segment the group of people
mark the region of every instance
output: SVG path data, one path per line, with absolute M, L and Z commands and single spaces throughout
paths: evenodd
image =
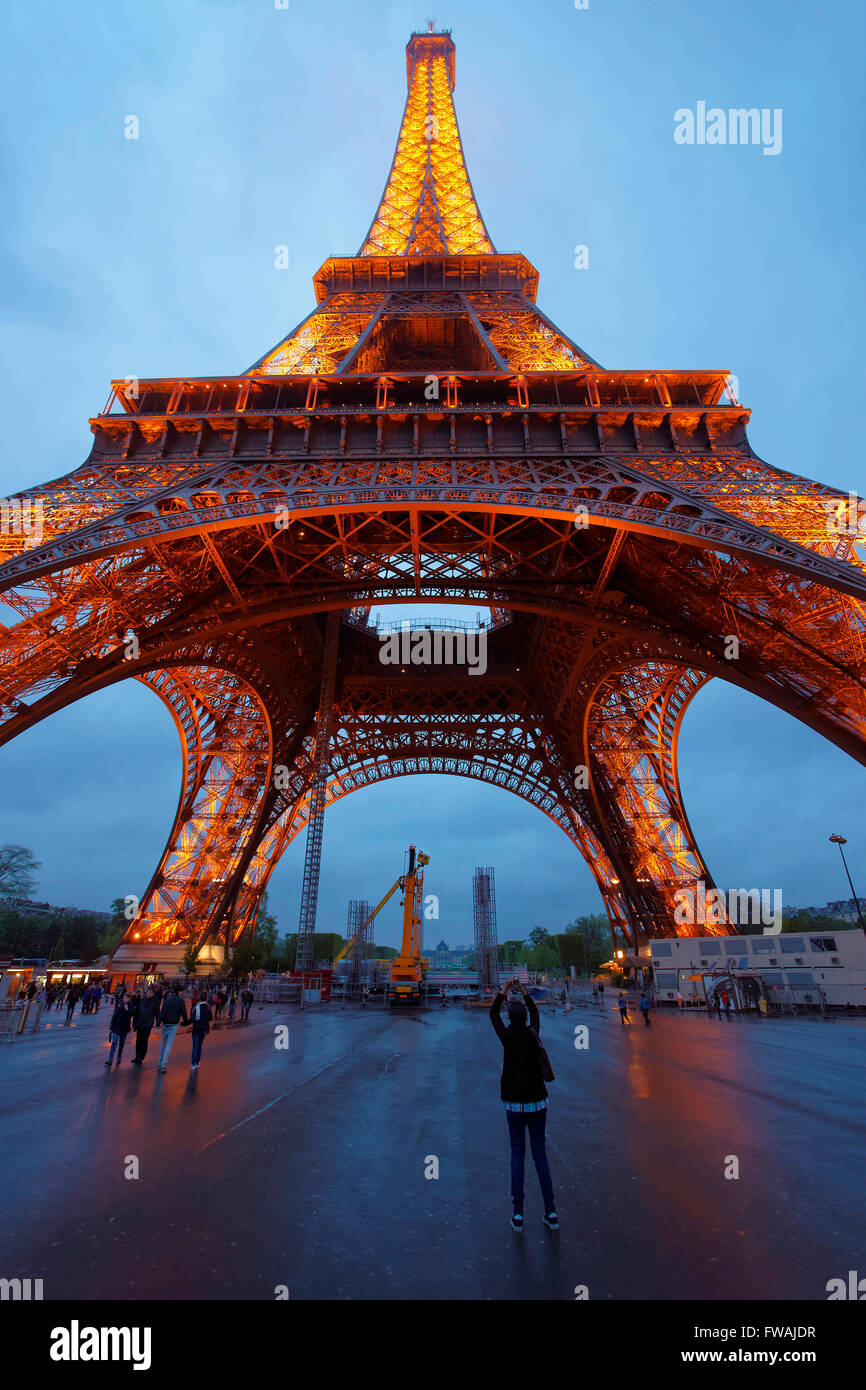
M 80 1002 L 82 1014 L 93 1014 L 99 1011 L 104 991 L 101 985 L 73 986 L 56 990 L 52 987 L 45 988 L 45 1009 L 50 1010 L 56 1002 L 58 1009 L 65 1005 L 67 1010 L 67 1023 L 73 1017 L 76 1005 Z
M 113 1011 L 109 1025 L 109 1055 L 105 1065 L 110 1068 L 114 1062 L 119 1066 L 126 1041 L 131 1032 L 135 1032 L 135 1056 L 130 1059 L 133 1065 L 142 1066 L 147 1055 L 151 1032 L 156 1028 L 161 1032 L 158 1072 L 165 1073 L 174 1041 L 180 1027 L 190 1027 L 192 1038 L 190 1070 L 197 1070 L 200 1066 L 204 1039 L 210 1030 L 211 1022 L 219 1018 L 228 1004 L 228 1020 L 233 1021 L 238 1001 L 241 1006 L 241 1019 L 247 1021 L 254 996 L 249 987 L 229 993 L 222 987 L 212 991 L 194 987 L 188 1013 L 180 984 L 145 987 L 144 991 L 127 992 L 121 985 L 115 990 Z
M 621 990 L 616 1001 L 620 1016 L 622 1026 L 630 1026 L 631 1022 L 628 1011 L 628 998 L 625 991 Z M 641 992 L 639 1003 L 639 1009 L 646 1026 L 650 1026 L 650 1016 L 651 1002 L 646 990 Z M 605 985 L 601 982 L 593 982 L 592 989 L 592 995 L 594 1003 L 604 1004 Z
M 98 1012 L 104 992 L 100 984 L 88 985 L 75 984 L 66 986 L 44 985 L 39 987 L 31 980 L 27 985 L 22 985 L 17 996 L 18 1001 L 34 1001 L 42 1005 L 44 1011 L 49 1012 L 56 1006 L 58 1010 L 66 1007 L 66 1023 L 70 1022 L 78 1002 L 82 1004 L 82 1014 L 92 1014 Z
M 621 991 L 617 1002 L 622 1026 L 631 1025 L 631 1020 L 628 1014 L 628 999 L 625 991 Z M 650 1026 L 650 1001 L 647 993 L 642 991 L 639 1002 L 639 1008 L 646 1026 Z

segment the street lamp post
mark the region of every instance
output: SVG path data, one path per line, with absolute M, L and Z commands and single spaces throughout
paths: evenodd
M 866 929 L 866 925 L 854 887 L 843 849 L 843 845 L 848 842 L 846 838 L 836 834 L 831 834 L 828 841 L 838 844 L 843 863 L 852 893 L 861 927 Z

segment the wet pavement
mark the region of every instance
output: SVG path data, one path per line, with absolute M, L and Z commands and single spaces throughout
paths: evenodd
M 44 1279 L 44 1298 L 272 1299 L 281 1285 L 292 1299 L 572 1299 L 583 1284 L 591 1299 L 826 1299 L 826 1281 L 855 1269 L 866 1275 L 864 1020 L 759 1020 L 657 1013 L 651 1027 L 623 1028 L 612 1011 L 542 1012 L 542 1032 L 557 1078 L 549 1087 L 548 1150 L 562 1230 L 544 1229 L 539 1188 L 527 1151 L 526 1230 L 511 1232 L 507 1127 L 498 1096 L 500 1047 L 485 1012 L 455 1006 L 412 1014 L 332 1004 L 303 1010 L 271 1006 L 206 1038 L 200 1071 L 189 1071 L 190 1037 L 180 1031 L 166 1076 L 156 1074 L 159 1034 L 153 1033 L 146 1063 L 105 1069 L 108 1012 L 63 1027 L 59 1013 L 43 1018 L 50 1028 L 0 1047 L 0 1276 Z M 589 1048 L 574 1048 L 574 1028 L 588 1025 Z M 278 1048 L 280 1025 L 288 1026 L 288 1049 Z

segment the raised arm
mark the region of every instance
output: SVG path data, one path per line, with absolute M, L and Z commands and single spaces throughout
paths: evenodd
M 495 1031 L 500 1040 L 504 1043 L 506 1036 L 506 1030 L 500 1016 L 501 1005 L 505 1002 L 506 995 L 500 990 L 497 994 L 491 1006 L 490 1013 L 490 1018 Z
M 537 1005 L 531 995 L 523 991 L 524 1000 L 529 1012 L 530 1025 L 538 1034 L 540 1025 Z

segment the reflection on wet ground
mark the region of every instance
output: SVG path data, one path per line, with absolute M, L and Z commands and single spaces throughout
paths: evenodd
M 588 1285 L 590 1299 L 824 1299 L 827 1280 L 866 1266 L 866 1218 L 862 1197 L 865 1024 L 855 1021 L 734 1019 L 657 1013 L 651 1027 L 621 1028 L 613 1012 L 542 1015 L 542 1028 L 557 1078 L 551 1087 L 547 1145 L 562 1225 L 557 1236 L 543 1229 L 538 1188 L 528 1155 L 526 1230 L 511 1232 L 507 1130 L 498 1095 L 499 1045 L 485 1013 L 453 1008 L 414 1015 L 334 1005 L 324 1011 L 255 1010 L 250 1024 L 210 1034 L 198 1072 L 189 1072 L 189 1034 L 178 1035 L 166 1076 L 156 1074 L 159 1035 L 154 1033 L 145 1067 L 104 1068 L 107 1017 L 85 1018 L 9 1044 L 0 1055 L 0 1252 L 4 1274 L 44 1278 L 45 1298 L 273 1298 L 276 1285 L 288 1285 L 291 1298 L 571 1299 L 577 1285 Z M 587 1022 L 589 1048 L 573 1047 L 574 1026 Z M 276 1047 L 279 1024 L 289 1025 L 289 1049 Z

